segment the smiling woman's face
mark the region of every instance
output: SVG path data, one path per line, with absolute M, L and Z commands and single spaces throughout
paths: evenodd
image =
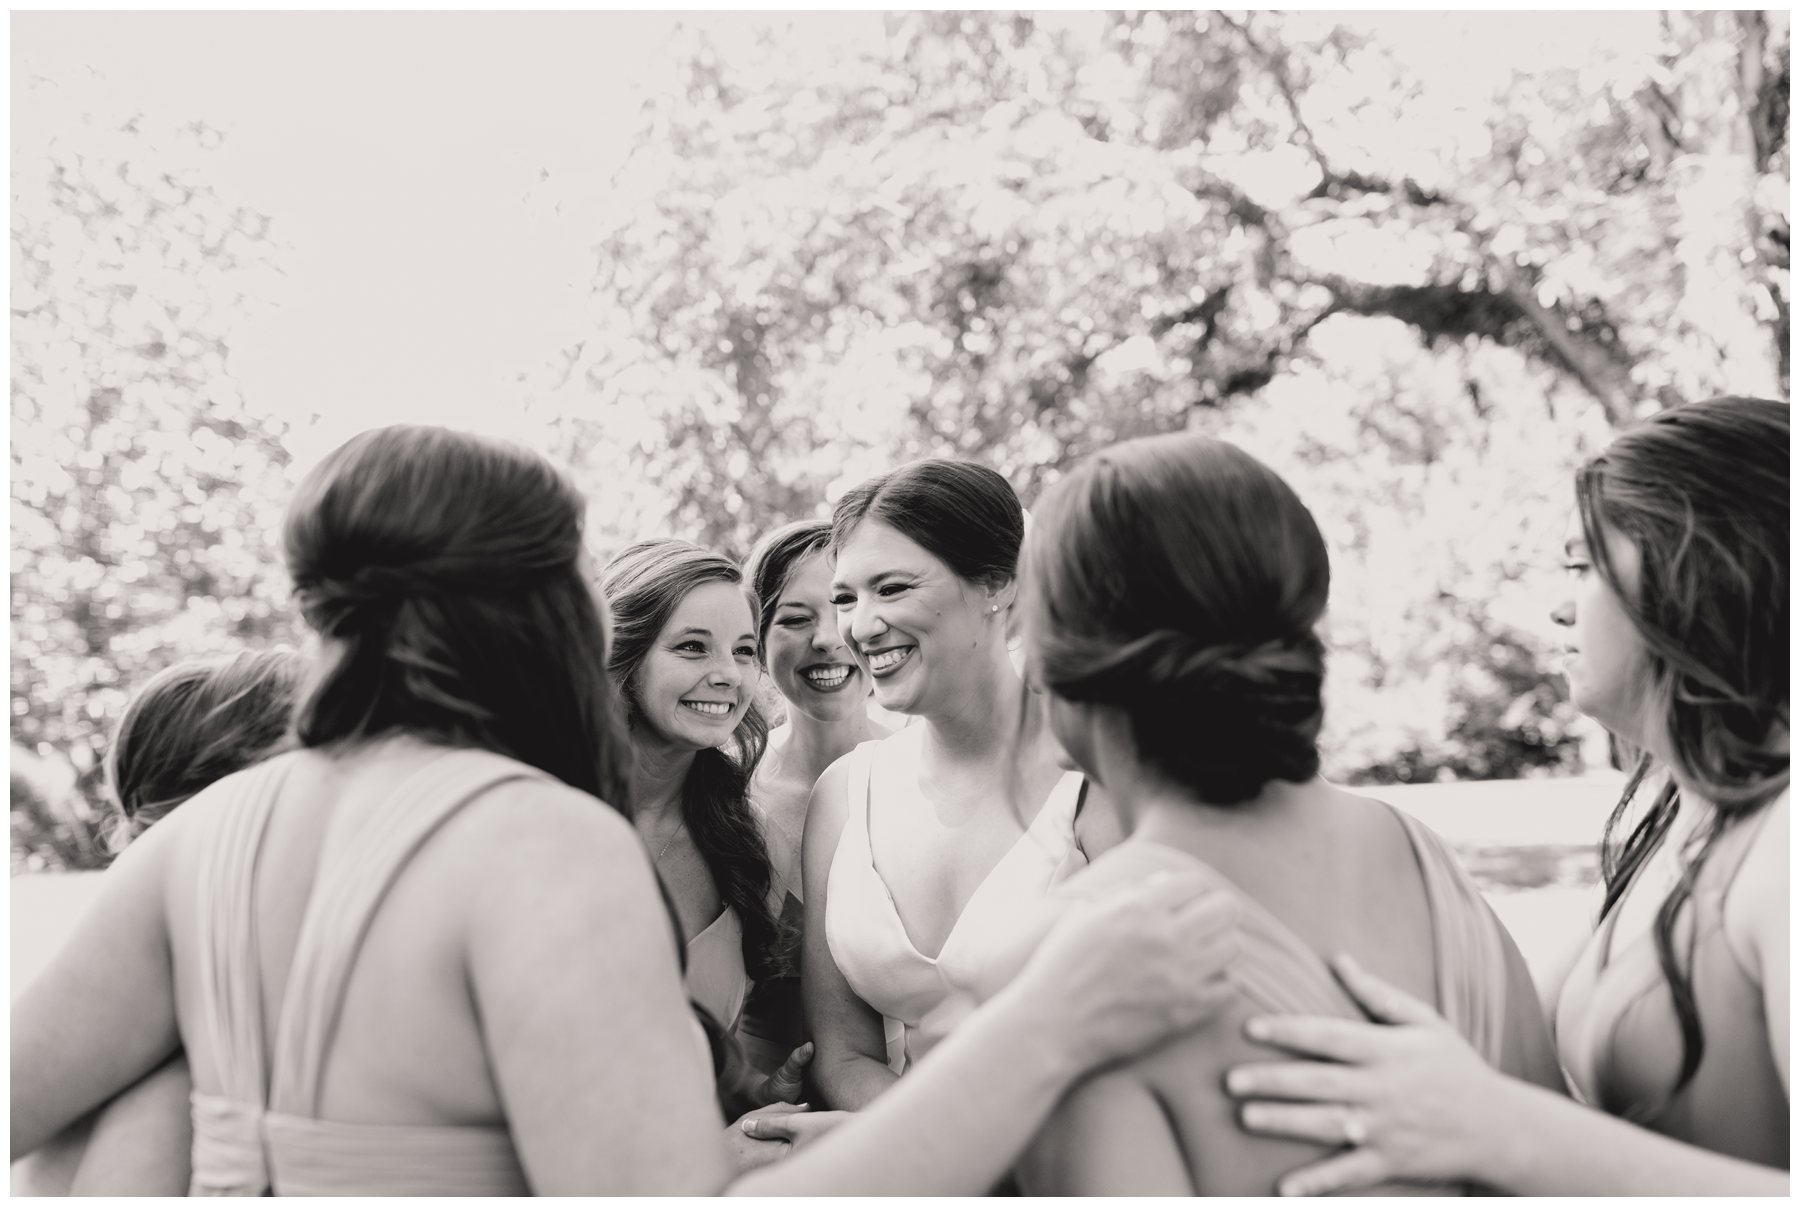
M 749 705 L 755 673 L 756 644 L 751 606 L 741 586 L 732 583 L 711 581 L 693 589 L 680 601 L 639 667 L 636 697 L 641 722 L 658 738 L 676 748 L 698 750 L 724 746 L 742 719 Z
M 831 566 L 821 550 L 795 561 L 779 591 L 773 618 L 765 640 L 765 654 L 770 676 L 787 703 L 815 720 L 828 724 L 841 721 L 864 709 L 870 692 L 868 677 L 857 664 L 839 633 L 837 614 L 830 601 Z
M 873 681 L 875 699 L 884 709 L 925 716 L 953 705 L 960 695 L 959 686 L 969 674 L 987 673 L 993 662 L 985 647 L 999 638 L 1000 628 L 986 613 L 983 589 L 960 578 L 943 562 L 901 532 L 879 520 L 869 519 L 857 526 L 838 553 L 831 588 L 839 626 L 856 660 Z

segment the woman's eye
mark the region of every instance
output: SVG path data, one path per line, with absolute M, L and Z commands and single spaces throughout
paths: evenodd
M 802 627 L 810 623 L 808 617 L 798 616 L 790 616 L 777 622 L 780 627 L 791 629 Z
M 885 598 L 895 595 L 907 589 L 907 584 L 891 584 L 885 584 L 878 590 L 878 594 Z
M 836 608 L 841 609 L 854 605 L 855 599 L 854 595 L 847 593 L 842 593 L 832 597 L 829 602 Z
M 755 659 L 758 650 L 753 646 L 740 646 L 734 652 L 737 657 L 747 659 Z
M 1579 578 L 1591 568 L 1591 564 L 1587 562 L 1571 560 L 1564 563 L 1563 569 L 1573 577 Z
M 705 653 L 704 644 L 696 640 L 691 640 L 678 644 L 675 648 L 677 652 L 688 653 Z

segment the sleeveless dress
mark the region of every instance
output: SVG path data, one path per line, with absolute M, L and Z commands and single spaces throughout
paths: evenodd
M 859 998 L 883 1015 L 889 1067 L 899 1074 L 943 1038 L 979 1004 L 975 992 L 990 955 L 1011 948 L 1011 936 L 1056 883 L 1087 864 L 1075 842 L 1074 824 L 1084 778 L 1076 772 L 1063 775 L 1030 825 L 975 890 L 935 959 L 924 955 L 912 944 L 885 881 L 876 867 L 869 842 L 868 820 L 877 760 L 891 739 L 860 744 L 849 757 L 849 810 L 829 871 L 825 926 L 827 942 L 839 970 Z M 913 771 L 883 758 L 884 790 L 918 795 Z
M 690 999 L 702 1006 L 727 1030 L 733 1029 L 739 1021 L 749 988 L 749 980 L 743 957 L 741 921 L 733 908 L 727 904 L 712 923 L 687 942 L 685 988 Z
M 328 833 L 295 947 L 272 1048 L 265 1050 L 255 908 L 256 866 L 264 834 L 292 759 L 279 757 L 243 773 L 231 806 L 218 812 L 218 825 L 204 836 L 197 895 L 201 998 L 198 1011 L 206 1047 L 215 1054 L 223 1092 L 192 1094 L 194 1137 L 191 1195 L 518 1195 L 531 1193 L 507 1127 L 499 1126 L 378 1125 L 318 1119 L 320 1083 L 346 990 L 363 938 L 388 889 L 436 828 L 467 803 L 500 783 L 544 774 L 494 753 L 447 749 L 405 779 L 348 845 L 336 847 Z
M 1566 1078 L 1579 1099 L 1611 1114 L 1633 1117 L 1655 1132 L 1716 1152 L 1784 1169 L 1789 1167 L 1789 1103 L 1769 1042 L 1775 1027 L 1788 1027 L 1789 1019 L 1767 1019 L 1761 983 L 1741 962 L 1724 932 L 1724 910 L 1728 894 L 1755 841 L 1776 810 L 1788 808 L 1786 796 L 1726 832 L 1716 843 L 1675 926 L 1676 951 L 1683 954 L 1692 941 L 1692 982 L 1706 1046 L 1693 1079 L 1670 1099 L 1667 1094 L 1680 1070 L 1681 1036 L 1669 986 L 1660 969 L 1652 932 L 1646 930 L 1615 951 L 1613 937 L 1623 902 L 1606 917 L 1574 965 L 1557 1000 L 1554 1031 Z
M 1507 1067 L 1509 1030 L 1508 1003 L 1514 975 L 1509 969 L 1509 938 L 1452 851 L 1432 830 L 1405 813 L 1384 804 L 1402 825 L 1420 870 L 1431 923 L 1436 989 L 1440 1013 L 1486 1062 L 1516 1076 L 1529 1070 Z M 1203 860 L 1176 848 L 1146 842 L 1126 844 L 1109 851 L 1095 869 L 1108 868 L 1111 883 L 1135 882 L 1162 870 L 1206 876 L 1237 901 L 1241 946 L 1225 977 L 1258 1012 L 1363 1019 L 1367 1017 L 1334 976 L 1324 958 L 1282 921 Z M 1193 1049 L 1179 1040 L 1138 1061 L 1143 1081 L 1167 1087 L 1176 1104 L 1187 1094 L 1216 1094 L 1210 1073 L 1195 1072 Z M 1177 1107 L 1168 1118 L 1184 1152 L 1219 1154 L 1231 1141 L 1204 1133 L 1206 1124 L 1185 1119 Z M 1489 1193 L 1463 1184 L 1390 1183 L 1366 1189 L 1363 1193 L 1395 1195 Z M 1521 961 L 1516 975 L 1524 979 L 1520 994 L 1541 1029 L 1535 996 Z M 1553 1071 L 1547 1039 L 1539 1039 L 1541 1074 Z M 1032 1186 L 1029 1194 L 1068 1193 L 1053 1186 Z

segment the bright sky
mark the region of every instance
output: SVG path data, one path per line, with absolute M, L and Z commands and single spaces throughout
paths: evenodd
M 200 119 L 228 133 L 207 169 L 222 196 L 269 213 L 285 249 L 265 307 L 243 319 L 233 338 L 233 367 L 248 401 L 300 423 L 293 451 L 303 465 L 357 429 L 397 420 L 420 419 L 517 432 L 524 383 L 591 330 L 592 246 L 621 214 L 609 183 L 636 129 L 641 98 L 668 81 L 663 45 L 678 23 L 672 15 L 619 13 L 62 13 L 24 12 L 12 16 L 14 165 L 27 170 L 48 140 L 76 133 L 84 116 L 113 125 L 136 112 L 167 126 Z M 1643 53 L 1653 14 L 1406 14 L 1382 16 L 1384 40 L 1423 69 L 1450 109 L 1478 105 L 1511 69 Z M 871 37 L 880 27 L 875 13 L 791 17 L 792 62 L 803 64 L 834 37 Z M 748 32 L 755 13 L 690 16 L 716 30 Z

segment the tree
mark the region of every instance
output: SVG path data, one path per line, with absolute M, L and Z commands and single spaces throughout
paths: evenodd
M 616 324 L 581 357 L 599 430 L 633 407 L 664 425 L 631 454 L 671 491 L 666 522 L 682 534 L 740 553 L 763 528 L 811 512 L 859 476 L 917 455 L 975 455 L 1004 470 L 1027 501 L 1070 460 L 1122 437 L 1198 426 L 1240 440 L 1306 482 L 1334 538 L 1341 581 L 1332 623 L 1336 772 L 1362 778 L 1511 773 L 1573 759 L 1572 712 L 1544 679 L 1543 646 L 1519 603 L 1567 502 L 1567 470 L 1613 426 L 1659 404 L 1729 389 L 1786 390 L 1786 223 L 1766 181 L 1785 181 L 1786 25 L 1778 14 L 1668 17 L 1653 53 L 1515 73 L 1446 134 L 1440 96 L 1388 46 L 1386 25 L 1331 15 L 923 13 L 888 18 L 882 38 L 814 53 L 799 70 L 779 33 L 721 44 L 688 30 L 672 88 L 646 104 L 640 143 L 620 187 L 644 203 L 601 242 L 596 290 Z M 1705 188 L 1722 156 L 1735 166 L 1723 187 Z
M 204 159 L 220 135 L 202 124 L 156 133 L 135 120 L 113 129 L 91 125 L 15 171 L 12 462 L 13 742 L 41 759 L 66 761 L 77 773 L 72 792 L 61 796 L 25 785 L 39 816 L 59 819 L 20 835 L 21 780 L 14 775 L 14 858 L 36 866 L 85 866 L 105 859 L 92 839 L 107 732 L 132 687 L 177 658 L 249 644 L 297 640 L 274 545 L 289 483 L 281 425 L 247 410 L 229 374 L 229 331 L 257 273 L 271 270 L 276 250 L 268 217 L 222 199 L 205 180 Z

